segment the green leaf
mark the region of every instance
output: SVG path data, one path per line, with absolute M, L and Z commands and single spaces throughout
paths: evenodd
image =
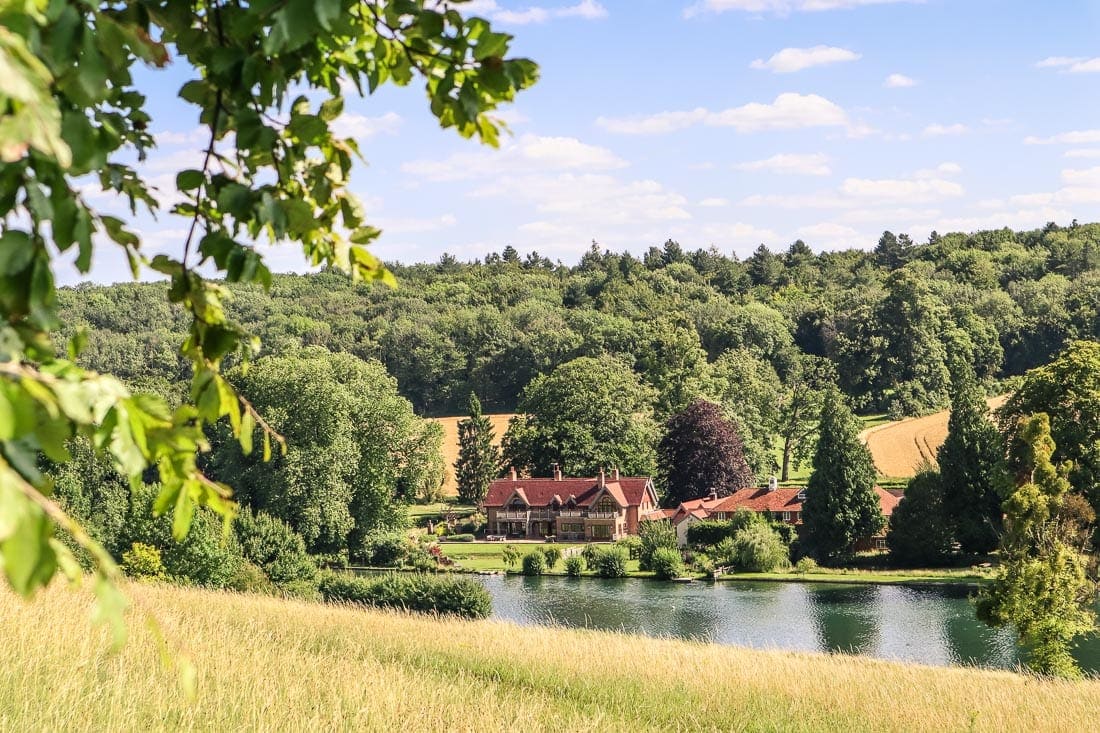
M 255 421 L 250 411 L 245 411 L 242 416 L 239 437 L 239 442 L 244 455 L 250 455 L 253 449 L 253 435 L 255 428 Z
M 47 584 L 57 568 L 56 555 L 49 543 L 52 527 L 44 511 L 24 498 L 28 505 L 23 512 L 23 516 L 9 536 L 0 545 L 4 572 L 13 590 L 25 597 L 29 597 L 39 588 Z
M 202 171 L 191 169 L 187 169 L 178 173 L 176 177 L 176 186 L 179 191 L 188 191 L 197 189 L 203 184 L 205 177 Z
M 29 236 L 24 232 L 10 229 L 0 234 L 0 275 L 10 276 L 22 273 L 32 262 L 34 255 L 34 246 Z
M 172 530 L 173 537 L 178 543 L 186 538 L 192 522 L 195 510 L 195 504 L 191 499 L 190 493 L 185 485 L 177 494 L 175 508 L 173 515 Z

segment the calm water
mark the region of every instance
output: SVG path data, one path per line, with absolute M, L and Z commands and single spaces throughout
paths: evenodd
M 560 577 L 480 576 L 493 598 L 494 616 L 526 625 L 545 624 L 615 630 L 661 637 L 681 637 L 725 644 L 765 648 L 856 653 L 881 658 L 937 665 L 973 665 L 1008 668 L 1020 663 L 1010 634 L 990 629 L 976 620 L 965 588 L 912 588 L 889 586 L 802 583 L 736 582 L 673 584 L 630 579 L 618 580 L 576 579 Z M 1100 672 L 1100 639 L 1090 638 L 1075 653 L 1085 670 Z

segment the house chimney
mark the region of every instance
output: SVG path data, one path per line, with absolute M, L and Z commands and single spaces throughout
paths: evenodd
M 516 470 L 514 466 L 513 466 L 511 467 L 510 468 L 510 478 L 512 482 L 518 481 L 517 480 L 517 474 Z
M 598 481 L 598 487 L 603 489 L 606 485 L 606 479 L 605 472 L 603 467 L 599 468 Z
M 619 471 L 618 466 L 612 469 L 612 482 L 618 482 L 620 477 L 619 476 Z
M 717 501 L 718 496 L 716 490 L 712 488 L 709 493 L 708 498 L 711 501 Z
M 560 464 L 555 462 L 552 465 L 553 480 L 557 481 L 562 481 L 562 474 L 560 468 Z
M 776 491 L 778 487 L 778 483 L 777 479 L 774 475 L 769 478 L 768 487 L 768 492 L 772 492 Z

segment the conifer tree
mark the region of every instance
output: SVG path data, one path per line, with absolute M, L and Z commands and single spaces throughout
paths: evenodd
M 1002 527 L 1001 497 L 997 489 L 1003 481 L 1004 442 L 988 413 L 988 408 L 970 363 L 958 359 L 952 368 L 951 407 L 947 436 L 938 453 L 944 510 L 963 553 L 986 553 L 996 548 Z
M 980 590 L 977 601 L 978 618 L 993 626 L 1013 626 L 1020 644 L 1028 650 L 1028 665 L 1039 674 L 1063 677 L 1078 677 L 1082 674 L 1070 653 L 1073 638 L 1096 630 L 1096 615 L 1092 608 L 1097 590 L 1087 574 L 1084 550 L 1089 535 L 1063 509 L 1071 485 L 1067 478 L 1070 464 L 1054 465 L 1055 443 L 1051 437 L 1049 417 L 1044 413 L 1020 417 L 1010 448 L 1009 465 L 1016 484 L 1004 504 L 1006 529 L 1000 546 L 1001 563 L 994 581 Z
M 482 414 L 481 404 L 475 393 L 471 393 L 469 401 L 469 416 L 458 424 L 459 452 L 455 465 L 455 474 L 459 498 L 463 503 L 478 504 L 484 499 L 491 481 L 497 476 L 500 466 L 500 452 L 494 441 L 494 432 L 489 418 Z
M 918 567 L 941 564 L 952 552 L 953 537 L 952 526 L 945 515 L 943 507 L 943 483 L 940 475 L 932 466 L 926 465 L 919 470 L 906 486 L 904 497 L 894 510 L 890 518 L 887 542 L 892 561 L 898 564 Z
M 873 535 L 883 528 L 885 521 L 874 489 L 876 473 L 871 454 L 859 438 L 859 423 L 837 390 L 829 390 L 824 400 L 821 415 L 817 448 L 813 460 L 813 470 L 807 488 L 807 498 L 803 505 L 803 540 L 808 550 L 820 563 L 834 562 L 846 555 L 857 540 Z

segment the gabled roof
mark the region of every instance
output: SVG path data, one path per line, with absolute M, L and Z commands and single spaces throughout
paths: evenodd
M 605 490 L 622 507 L 640 505 L 651 482 L 648 477 L 620 477 L 618 481 L 606 480 L 604 489 L 599 488 L 598 478 L 563 478 L 559 480 L 552 478 L 521 478 L 514 480 L 508 477 L 492 481 L 483 504 L 487 507 L 504 506 L 515 492 L 520 492 L 531 507 L 549 506 L 555 497 L 575 498 L 577 507 L 591 506 Z
M 770 490 L 763 488 L 749 488 L 740 490 L 728 496 L 715 499 L 703 498 L 682 502 L 673 515 L 672 520 L 675 525 L 688 516 L 710 516 L 718 512 L 731 514 L 739 509 L 748 509 L 759 512 L 802 512 L 803 500 L 798 497 L 806 490 L 802 487 L 787 487 Z M 881 511 L 888 518 L 900 500 L 896 495 L 876 485 L 874 490 L 879 499 Z

